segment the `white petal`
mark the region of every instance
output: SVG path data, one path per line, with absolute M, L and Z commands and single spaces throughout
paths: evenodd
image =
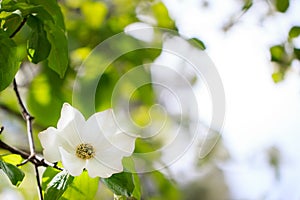
M 50 162 L 56 162 L 60 160 L 60 155 L 58 147 L 59 142 L 57 140 L 57 131 L 55 128 L 51 127 L 49 127 L 49 128 L 39 133 L 38 136 L 42 146 L 44 149 L 43 153 L 46 160 Z
M 90 122 L 90 120 L 94 124 L 97 122 L 98 126 L 94 125 L 95 129 L 96 131 L 99 126 L 101 130 L 98 134 L 104 134 L 105 138 L 101 139 L 100 137 L 92 139 L 91 140 L 94 144 L 94 145 L 98 147 L 98 150 L 102 151 L 104 146 L 104 148 L 108 148 L 107 144 L 112 145 L 121 150 L 126 152 L 128 156 L 129 155 L 133 152 L 135 140 L 136 138 L 127 134 L 122 132 L 119 128 L 117 123 L 116 123 L 114 118 L 112 109 L 109 109 L 95 114 L 87 121 Z M 89 127 L 93 127 L 91 126 L 89 125 Z
M 125 153 L 123 154 L 128 156 L 132 154 L 134 150 L 135 146 L 135 140 L 136 138 L 123 132 L 119 132 L 119 133 L 113 135 L 110 139 L 111 144 L 115 147 L 124 152 Z
M 91 116 L 85 124 L 82 131 L 80 132 L 80 136 L 82 140 L 86 143 L 88 143 L 92 144 L 97 141 L 102 141 L 104 137 L 103 132 L 100 127 L 100 123 L 99 125 L 97 117 L 99 115 L 95 114 Z
M 86 168 L 90 177 L 95 177 L 100 176 L 98 177 L 106 178 L 110 177 L 112 174 L 117 173 L 123 171 L 123 169 L 121 170 L 117 170 L 107 167 L 95 159 L 94 158 L 92 159 L 87 160 L 87 164 Z
M 97 160 L 107 167 L 112 169 L 113 170 L 118 171 L 122 171 L 123 169 L 122 161 L 123 157 L 127 156 L 127 154 L 115 147 L 112 146 L 108 148 L 105 151 L 99 152 L 96 151 L 96 155 L 95 156 Z
M 64 149 L 61 147 L 60 146 L 59 150 L 61 154 L 62 159 L 62 163 L 65 169 L 73 176 L 79 176 L 82 172 L 86 165 L 86 161 L 77 157 L 77 156 L 68 152 Z
M 67 103 L 64 103 L 61 111 L 61 115 L 59 120 L 57 126 L 58 129 L 62 129 L 66 126 L 72 121 L 74 120 L 78 127 L 82 127 L 85 122 L 85 119 L 81 113 L 76 109 Z
M 63 139 L 63 140 L 67 142 L 68 145 L 74 149 L 76 148 L 76 146 L 82 143 L 84 143 L 83 142 L 80 136 L 79 132 L 83 131 L 82 130 L 82 127 L 79 127 L 76 123 L 76 121 L 72 120 L 74 121 L 72 121 L 62 129 L 61 128 L 58 132 L 58 136 Z
M 91 117 L 95 117 L 99 126 L 104 134 L 107 135 L 111 135 L 119 131 L 118 124 L 116 123 L 114 118 L 112 109 L 109 109 L 104 111 L 96 113 Z
M 136 138 L 126 134 L 120 131 L 114 122 L 112 110 L 108 110 L 103 112 L 95 114 L 93 117 L 97 119 L 97 121 L 101 127 L 101 130 L 105 131 L 104 133 L 105 137 L 100 140 L 94 140 L 92 143 L 95 149 L 96 155 L 97 160 L 107 167 L 115 171 L 122 171 L 123 169 L 122 162 L 122 158 L 130 155 L 133 153 L 135 145 L 135 140 Z

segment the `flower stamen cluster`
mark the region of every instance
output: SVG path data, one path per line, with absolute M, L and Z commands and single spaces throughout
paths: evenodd
M 76 156 L 80 158 L 85 160 L 90 159 L 94 157 L 95 153 L 94 147 L 90 144 L 86 144 L 85 143 L 78 145 L 76 149 Z

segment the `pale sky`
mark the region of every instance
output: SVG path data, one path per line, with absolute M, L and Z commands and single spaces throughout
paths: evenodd
M 224 167 L 226 178 L 230 188 L 233 199 L 256 199 L 264 197 L 268 199 L 300 199 L 300 193 L 297 187 L 300 182 L 300 147 L 299 143 L 300 139 L 300 102 L 300 77 L 295 72 L 290 74 L 283 83 L 274 84 L 271 78 L 272 66 L 269 61 L 270 57 L 268 50 L 270 46 L 285 41 L 290 26 L 297 24 L 297 16 L 299 25 L 300 2 L 292 1 L 287 15 L 279 14 L 260 24 L 258 20 L 266 10 L 266 4 L 262 1 L 256 1 L 251 11 L 242 17 L 237 25 L 226 33 L 221 32 L 220 28 L 229 15 L 239 10 L 241 6 L 232 0 L 225 1 L 219 0 L 213 0 L 210 8 L 206 10 L 201 8 L 197 0 L 176 1 L 172 0 L 164 0 L 169 9 L 171 15 L 175 20 L 181 34 L 190 37 L 197 37 L 205 42 L 208 54 L 215 64 L 222 79 L 225 90 L 226 100 L 226 118 L 222 135 L 226 145 L 232 156 L 232 161 Z M 277 147 L 282 155 L 281 170 L 282 179 L 277 183 L 266 158 L 266 150 L 273 146 Z

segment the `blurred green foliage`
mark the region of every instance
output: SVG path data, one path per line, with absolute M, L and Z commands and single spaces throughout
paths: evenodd
M 175 23 L 168 15 L 168 11 L 162 2 L 156 1 L 120 0 L 105 1 L 83 0 L 63 0 L 58 3 L 54 0 L 20 0 L 16 1 L 8 0 L 2 0 L 0 14 L 0 87 L 2 91 L 0 95 L 0 106 L 9 112 L 17 114 L 18 110 L 17 101 L 12 99 L 13 91 L 9 86 L 19 69 L 19 77 L 17 81 L 22 89 L 29 111 L 35 118 L 33 131 L 35 135 L 40 131 L 50 126 L 55 126 L 60 116 L 60 110 L 64 102 L 72 102 L 72 94 L 76 77 L 81 64 L 98 44 L 110 37 L 123 31 L 129 25 L 136 22 L 145 22 L 151 25 L 176 30 Z M 142 198 L 151 199 L 179 199 L 179 192 L 172 182 L 161 173 L 155 172 L 144 176 L 144 181 L 140 182 L 137 174 L 125 173 L 115 175 L 110 179 L 103 181 L 109 188 L 118 195 L 132 196 L 138 199 Z M 95 101 L 95 111 L 100 111 L 111 107 L 111 99 L 113 88 L 122 75 L 133 68 L 155 60 L 160 54 L 162 50 L 149 48 L 132 51 L 114 60 L 104 72 L 101 77 L 93 101 Z M 43 175 L 42 181 L 46 199 L 92 199 L 98 189 L 99 180 L 89 178 L 86 172 L 75 178 L 51 168 L 47 168 Z M 150 84 L 142 87 L 134 92 L 132 100 L 137 107 L 132 109 L 136 111 L 133 117 L 139 124 L 147 124 L 149 119 L 142 114 L 155 103 L 155 95 Z M 143 182 L 149 179 L 156 188 L 154 193 L 148 191 Z M 152 147 L 143 145 L 144 142 L 139 142 L 136 147 L 141 152 L 151 151 Z M 128 47 L 129 43 L 119 41 L 112 48 L 121 50 Z M 36 192 L 29 197 L 24 188 L 24 194 L 26 198 L 37 198 Z M 150 73 L 145 71 L 143 76 L 147 79 L 151 79 Z M 97 68 L 101 64 L 101 60 L 93 64 L 93 68 Z M 84 112 L 84 102 L 76 107 Z M 3 166 L 13 166 L 15 165 L 0 161 Z M 101 57 L 109 56 L 109 52 L 102 52 Z M 93 69 L 86 76 L 93 78 Z M 93 113 L 86 111 L 86 117 Z M 37 143 L 37 149 L 42 149 Z M 27 76 L 28 70 L 32 75 Z M 122 89 L 126 92 L 126 86 Z M 31 173 L 27 169 L 25 173 Z M 21 191 L 24 186 L 20 185 Z

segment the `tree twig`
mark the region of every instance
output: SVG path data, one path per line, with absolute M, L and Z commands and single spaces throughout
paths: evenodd
M 40 200 L 43 200 L 43 196 L 41 183 L 39 173 L 38 168 L 35 164 L 35 170 L 37 183 L 39 194 L 39 196 Z
M 2 103 L 0 103 L 0 109 L 1 109 L 14 117 L 15 117 L 19 120 L 23 120 L 23 116 L 19 114 L 21 113 L 19 112 L 18 112 L 12 109 L 8 106 Z M 33 127 L 38 129 L 42 130 L 46 129 L 46 127 L 40 124 L 35 122 L 33 125 Z
M 32 124 L 32 120 L 34 119 L 29 113 L 25 107 L 21 98 L 16 81 L 16 79 L 14 79 L 13 82 L 13 87 L 18 100 L 18 102 L 22 110 L 21 112 L 23 117 L 26 122 L 27 126 L 27 130 L 28 140 L 29 144 L 30 154 L 29 158 L 34 156 L 35 154 L 35 147 L 33 139 Z
M 23 117 L 26 122 L 27 128 L 27 133 L 29 145 L 30 153 L 28 158 L 21 164 L 24 164 L 31 160 L 35 157 L 35 147 L 33 138 L 32 123 L 33 119 L 34 119 L 29 113 L 24 105 L 19 92 L 18 89 L 17 83 L 15 78 L 14 77 L 13 83 L 13 87 L 19 104 L 21 108 L 21 112 Z M 34 167 L 35 167 L 36 179 L 39 192 L 39 194 L 40 200 L 43 200 L 42 190 L 38 168 L 39 166 L 35 164 Z M 25 21 L 24 24 L 26 21 L 24 18 Z
M 29 160 L 29 161 L 35 165 L 38 166 L 51 167 L 56 169 L 62 171 L 63 169 L 59 167 L 55 164 L 51 163 L 47 161 L 43 158 L 36 155 Z M 19 149 L 9 145 L 0 140 L 0 148 L 7 150 L 12 153 L 20 155 L 23 158 L 27 160 L 30 154 L 27 152 L 23 151 Z

